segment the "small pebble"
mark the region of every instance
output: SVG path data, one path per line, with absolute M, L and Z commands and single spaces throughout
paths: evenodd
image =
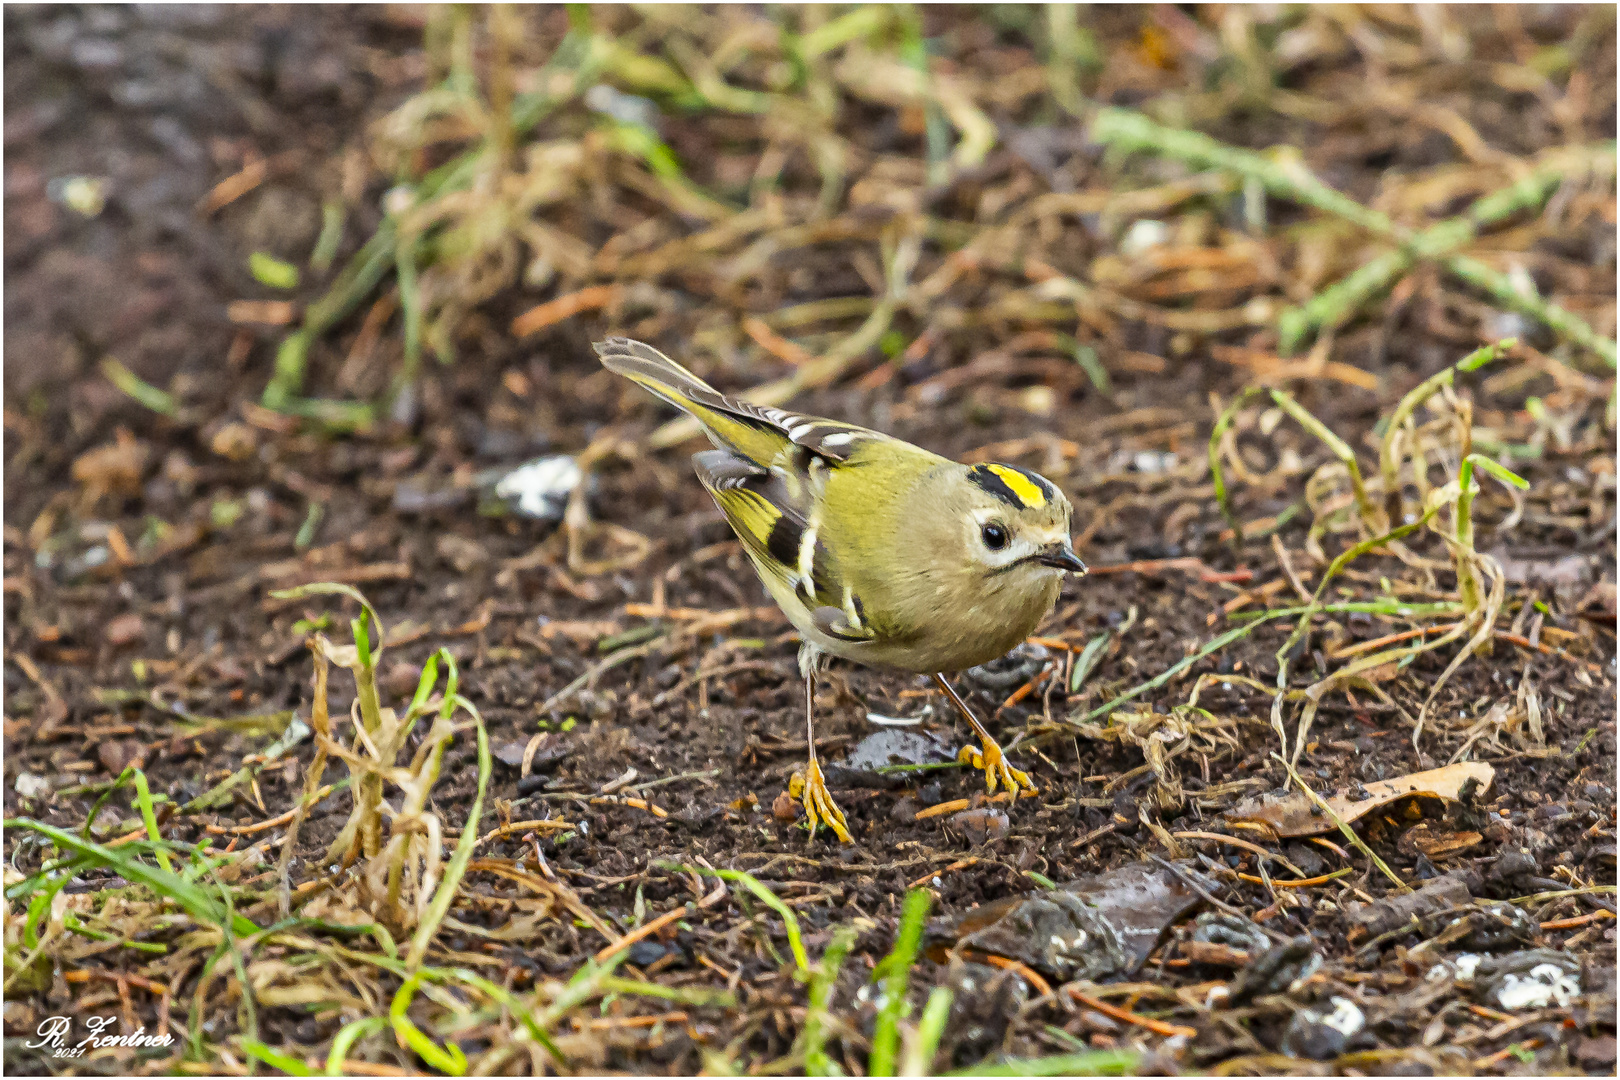
M 116 648 L 127 646 L 143 639 L 145 635 L 144 622 L 139 614 L 129 613 L 111 620 L 104 629 L 104 637 L 108 644 Z
M 642 940 L 629 947 L 627 958 L 629 963 L 640 968 L 645 968 L 662 959 L 668 951 L 664 945 L 656 941 L 650 940 Z
M 124 769 L 133 766 L 138 768 L 143 766 L 145 762 L 144 747 L 138 741 L 127 740 L 106 740 L 97 747 L 97 756 L 102 767 L 115 776 L 122 773 Z

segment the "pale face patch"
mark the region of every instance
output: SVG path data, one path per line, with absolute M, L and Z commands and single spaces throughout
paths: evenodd
M 974 557 L 991 569 L 1003 569 L 1033 555 L 1037 549 L 1030 541 L 1003 512 L 993 508 L 985 508 L 972 512 L 967 546 Z M 984 542 L 983 533 L 985 526 L 998 525 L 1005 529 L 1008 539 L 1004 546 L 999 549 L 992 549 Z

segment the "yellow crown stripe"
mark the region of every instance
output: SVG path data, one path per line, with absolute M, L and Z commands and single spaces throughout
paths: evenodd
M 990 464 L 985 466 L 1002 481 L 1027 508 L 1040 508 L 1046 504 L 1046 495 L 1039 485 L 1032 481 L 1020 471 L 1000 464 Z

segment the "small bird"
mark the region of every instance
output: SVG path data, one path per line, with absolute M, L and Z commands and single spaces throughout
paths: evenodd
M 1001 748 L 944 677 L 1002 656 L 1027 637 L 1055 603 L 1065 574 L 1086 572 L 1070 541 L 1071 503 L 1052 483 L 1035 473 L 1004 464 L 963 465 L 877 431 L 728 398 L 646 343 L 616 336 L 593 346 L 604 365 L 697 419 L 716 448 L 693 455 L 697 475 L 723 512 L 768 591 L 802 636 L 797 662 L 805 682 L 808 763 L 790 779 L 789 795 L 802 800 L 812 836 L 822 821 L 844 842 L 852 841 L 845 817 L 832 798 L 818 763 L 813 732 L 814 680 L 829 655 L 870 666 L 929 674 L 970 724 L 982 747 L 965 746 L 957 758 L 984 772 L 989 793 L 1002 784 L 1014 796 L 1036 790 L 1028 775 L 1008 764 Z

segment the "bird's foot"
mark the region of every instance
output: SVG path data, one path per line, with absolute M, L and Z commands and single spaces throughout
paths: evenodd
M 812 758 L 803 771 L 796 771 L 791 777 L 788 789 L 789 797 L 802 801 L 813 838 L 818 825 L 824 823 L 833 830 L 840 840 L 847 843 L 853 842 L 844 814 L 836 804 L 827 788 L 818 763 Z
M 1024 790 L 1034 795 L 1038 790 L 1025 772 L 1011 766 L 1006 760 L 1004 752 L 994 739 L 987 735 L 982 738 L 982 751 L 966 745 L 957 754 L 957 760 L 984 772 L 988 793 L 993 793 L 1002 785 L 1016 799 Z

